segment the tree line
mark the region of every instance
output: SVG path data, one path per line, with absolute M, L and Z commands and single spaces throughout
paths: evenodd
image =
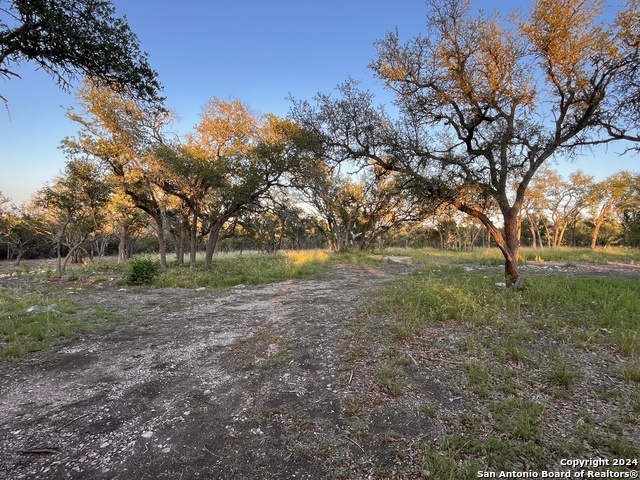
M 258 118 L 241 102 L 211 99 L 195 132 L 170 148 L 166 141 L 154 147 L 155 155 L 145 154 L 144 163 L 115 166 L 75 155 L 81 150 L 78 138 L 64 140 L 73 155 L 63 172 L 25 204 L 18 207 L 3 197 L 0 218 L 0 241 L 6 247 L 5 258 L 19 263 L 23 258 L 56 257 L 58 274 L 64 274 L 68 262 L 76 263 L 89 258 L 115 254 L 122 263 L 136 252 L 161 252 L 169 244 L 179 265 L 196 266 L 196 252 L 258 250 L 271 253 L 284 249 L 329 248 L 339 253 L 350 246 L 364 250 L 393 246 L 468 250 L 492 245 L 491 237 L 481 222 L 461 213 L 445 202 L 424 202 L 407 189 L 399 176 L 377 169 L 344 174 L 324 163 L 298 161 L 295 143 L 296 128 L 290 123 L 267 116 L 262 131 L 243 136 Z M 520 243 L 535 248 L 621 246 L 640 248 L 640 176 L 623 170 L 599 182 L 579 171 L 564 179 L 558 172 L 545 167 L 531 185 L 520 220 Z M 269 159 L 269 171 L 254 158 L 244 160 L 244 169 L 235 163 L 233 176 L 226 166 L 210 161 L 213 154 L 220 161 L 231 152 L 222 149 L 235 149 L 237 155 L 259 155 L 250 149 L 279 149 L 282 168 L 273 170 Z M 199 157 L 187 156 L 186 148 L 206 148 Z M 84 137 L 85 147 L 107 149 L 92 142 L 96 138 Z M 264 135 L 283 135 L 267 144 Z M 295 156 L 282 158 L 285 147 Z M 107 96 L 113 100 L 113 91 L 104 91 Z M 205 134 L 208 147 L 201 146 Z M 212 129 L 204 133 L 203 123 Z M 107 158 L 116 161 L 113 151 Z
M 204 245 L 207 268 L 225 236 L 243 236 L 241 232 L 298 229 L 298 243 L 323 236 L 335 251 L 357 241 L 366 248 L 398 232 L 440 217 L 446 211 L 457 230 L 457 248 L 463 248 L 462 232 L 487 232 L 486 240 L 499 248 L 505 259 L 505 275 L 508 285 L 521 286 L 517 255 L 524 238 L 541 248 L 583 242 L 584 228 L 591 224 L 590 245 L 604 241 L 634 244 L 637 227 L 637 174 L 622 172 L 598 184 L 579 172 L 566 181 L 546 167 L 556 158 L 574 158 L 596 145 L 621 144 L 624 152 L 637 153 L 640 136 L 640 7 L 638 0 L 627 0 L 610 16 L 605 15 L 603 0 L 534 0 L 528 15 L 473 14 L 468 0 L 426 0 L 427 18 L 424 35 L 405 41 L 394 31 L 376 43 L 377 56 L 370 66 L 374 74 L 395 97 L 396 115 L 376 103 L 374 95 L 348 79 L 332 95 L 320 93 L 312 100 L 293 99 L 288 118 L 256 114 L 239 101 L 210 100 L 193 132 L 183 136 L 170 133 L 172 116 L 158 95 L 137 94 L 118 81 L 87 81 L 78 94 L 78 108 L 67 113 L 79 126 L 78 134 L 62 141 L 70 160 L 64 173 L 36 196 L 32 209 L 57 219 L 49 223 L 61 275 L 67 262 L 108 219 L 123 217 L 116 225 L 121 260 L 139 220 L 147 232 L 154 231 L 162 265 L 166 267 L 166 240 L 171 239 L 180 264 L 195 266 L 197 248 Z M 143 77 L 155 83 L 155 73 L 148 69 L 132 35 L 133 57 L 145 68 Z M 268 248 L 277 248 L 276 236 Z M 116 213 L 105 215 L 107 205 Z

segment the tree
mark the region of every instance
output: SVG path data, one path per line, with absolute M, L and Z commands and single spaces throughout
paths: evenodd
M 137 207 L 123 191 L 119 190 L 112 194 L 106 207 L 107 210 L 106 215 L 110 233 L 118 238 L 118 265 L 131 258 L 135 240 L 148 225 L 150 219 L 147 214 Z
M 579 171 L 571 174 L 567 181 L 554 170 L 547 168 L 542 168 L 530 185 L 531 196 L 533 200 L 533 207 L 537 212 L 538 219 L 542 223 L 546 233 L 548 247 L 557 247 L 562 246 L 567 228 L 576 223 L 579 217 L 588 205 L 589 195 L 594 184 L 593 177 L 586 175 Z
M 614 138 L 634 142 L 633 150 L 640 150 L 639 144 L 640 140 L 640 0 L 627 0 L 625 9 L 616 14 L 616 39 L 619 46 L 617 53 L 620 62 L 626 66 L 616 78 L 612 85 L 612 93 L 607 100 L 607 107 L 602 112 L 606 115 L 601 123 L 604 129 Z
M 403 44 L 398 33 L 391 33 L 377 44 L 378 56 L 371 66 L 375 74 L 395 96 L 400 118 L 393 120 L 382 110 L 373 106 L 373 96 L 368 92 L 361 92 L 352 81 L 339 87 L 340 98 L 319 94 L 314 105 L 304 102 L 295 103 L 291 115 L 309 132 L 315 152 L 336 160 L 359 159 L 406 175 L 425 196 L 436 197 L 482 222 L 505 258 L 505 276 L 509 285 L 521 286 L 518 262 L 521 211 L 528 186 L 540 168 L 552 157 L 575 155 L 588 146 L 614 140 L 604 126 L 615 126 L 616 119 L 609 115 L 606 109 L 624 75 L 637 66 L 637 57 L 626 53 L 621 26 L 600 21 L 601 4 L 599 0 L 539 0 L 534 3 L 530 16 L 510 24 L 497 16 L 472 16 L 467 0 L 427 0 L 429 11 L 426 34 Z M 487 202 L 469 202 L 460 191 L 475 191 L 474 198 L 490 198 L 499 209 L 501 221 L 496 221 L 479 207 Z
M 100 229 L 104 222 L 104 208 L 109 198 L 109 187 L 98 167 L 90 162 L 81 160 L 73 160 L 68 162 L 62 175 L 55 179 L 53 184 L 45 187 L 36 194 L 35 205 L 41 208 L 55 243 L 57 258 L 57 273 L 61 278 L 65 272 L 67 263 L 82 246 L 90 235 Z M 63 262 L 63 247 L 66 247 L 66 254 Z
M 622 214 L 622 222 L 624 230 L 624 242 L 626 246 L 640 248 L 640 174 L 635 174 L 632 179 L 632 183 L 628 197 L 624 203 Z
M 22 260 L 30 251 L 34 252 L 44 245 L 46 242 L 41 233 L 43 230 L 38 218 L 25 205 L 18 207 L 9 203 L 10 199 L 3 197 L 0 191 L 0 242 L 7 244 L 7 261 L 15 255 L 15 265 L 19 265 Z
M 89 156 L 109 169 L 122 190 L 136 207 L 146 213 L 154 220 L 162 268 L 166 268 L 165 219 L 167 195 L 159 185 L 168 180 L 156 154 L 160 145 L 165 142 L 163 130 L 173 121 L 171 116 L 159 103 L 148 104 L 118 93 L 108 88 L 100 87 L 87 83 L 77 94 L 80 112 L 70 108 L 66 115 L 82 127 L 75 138 L 67 138 L 62 142 L 69 155 Z
M 114 17 L 115 10 L 109 0 L 0 0 L 0 78 L 20 78 L 17 68 L 24 61 L 35 62 L 38 67 L 51 75 L 63 89 L 68 90 L 72 81 L 85 75 L 97 84 L 110 86 L 144 100 L 157 99 L 158 92 L 161 88 L 155 71 L 149 66 L 146 53 L 141 52 L 138 38 L 131 30 L 125 19 Z
M 633 176 L 630 172 L 622 171 L 609 177 L 603 181 L 594 184 L 589 192 L 589 208 L 593 222 L 594 228 L 591 243 L 591 248 L 595 250 L 598 240 L 598 236 L 601 229 L 604 224 L 612 220 L 617 216 L 621 217 L 625 207 L 629 205 L 632 197 Z
M 260 205 L 261 200 L 275 187 L 283 185 L 284 177 L 298 164 L 298 153 L 295 140 L 299 134 L 299 129 L 293 122 L 270 115 L 259 116 L 253 113 L 248 106 L 238 101 L 225 101 L 214 98 L 207 104 L 195 132 L 187 138 L 186 147 L 193 159 L 198 161 L 203 180 L 189 183 L 200 186 L 198 196 L 202 196 L 202 202 L 198 204 L 198 212 L 208 224 L 204 231 L 209 234 L 205 258 L 205 268 L 209 268 L 218 245 L 219 235 L 225 224 L 232 219 Z
M 374 167 L 365 170 L 360 179 L 361 190 L 360 211 L 356 223 L 353 227 L 353 231 L 362 236 L 357 240 L 361 250 L 371 249 L 390 232 L 406 224 L 420 221 L 428 214 L 433 212 L 437 206 L 433 202 L 417 200 L 405 178 L 397 173 L 379 168 Z

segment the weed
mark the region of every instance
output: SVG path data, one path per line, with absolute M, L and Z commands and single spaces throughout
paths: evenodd
M 627 381 L 640 382 L 640 366 L 633 364 L 625 364 L 620 367 L 620 374 L 623 379 Z
M 551 359 L 551 367 L 546 373 L 545 377 L 553 385 L 558 387 L 555 391 L 561 398 L 569 398 L 574 387 L 577 381 L 582 377 L 582 373 L 578 367 L 569 364 L 562 354 L 556 353 L 552 351 L 549 355 Z
M 466 364 L 469 385 L 472 391 L 478 395 L 485 398 L 489 396 L 488 386 L 489 380 L 489 373 L 488 368 L 484 364 L 477 362 L 474 362 Z
M 422 448 L 421 452 L 423 467 L 423 476 L 427 478 L 432 478 L 444 480 L 456 480 L 459 478 L 457 474 L 457 463 L 455 457 L 444 453 L 432 450 L 430 446 L 426 444 Z
M 344 414 L 349 417 L 353 417 L 361 415 L 363 411 L 363 406 L 362 401 L 356 398 L 352 397 L 346 397 L 342 405 Z
M 388 394 L 393 397 L 397 397 L 403 394 L 405 387 L 405 382 L 400 372 L 394 366 L 389 366 L 379 369 L 377 376 L 377 382 L 379 387 Z
M 640 414 L 640 389 L 638 389 L 633 395 L 631 400 L 632 402 L 632 408 L 636 414 Z
M 425 404 L 420 408 L 420 412 L 427 417 L 435 417 L 438 412 L 438 409 L 437 409 L 431 405 L 427 404 Z
M 128 262 L 128 272 L 126 282 L 129 285 L 151 285 L 160 271 L 160 263 L 157 261 L 150 258 L 134 258 Z
M 542 405 L 536 402 L 531 401 L 518 398 L 512 398 L 504 402 L 494 403 L 491 407 L 491 411 L 497 428 L 508 436 L 519 441 L 540 443 L 542 439 L 542 423 L 541 416 L 543 409 Z

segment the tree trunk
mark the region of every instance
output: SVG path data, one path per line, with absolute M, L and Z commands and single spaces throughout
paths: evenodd
M 123 225 L 120 228 L 119 238 L 118 253 L 118 257 L 117 264 L 123 264 L 127 256 L 127 240 L 128 242 L 127 227 Z
M 518 235 L 519 229 L 518 215 L 513 213 L 513 208 L 506 212 L 503 212 L 504 224 L 504 237 L 497 227 L 489 220 L 485 217 L 480 219 L 487 228 L 490 234 L 503 254 L 505 261 L 505 279 L 507 287 L 522 288 L 523 282 L 518 271 L 518 263 L 519 241 Z
M 26 252 L 26 250 L 18 250 L 17 256 L 16 259 L 15 264 L 14 264 L 16 267 L 20 265 L 22 259 Z
M 595 227 L 591 243 L 591 249 L 595 249 L 596 248 L 599 231 L 604 223 L 605 220 L 602 218 L 598 218 L 595 223 Z
M 159 250 L 160 260 L 162 270 L 167 270 L 166 247 L 164 231 L 164 224 L 162 219 L 162 215 L 158 212 L 154 219 L 156 223 L 157 231 L 157 235 Z
M 198 213 L 196 209 L 194 209 L 192 217 L 193 217 L 191 226 L 190 235 L 190 269 L 195 269 L 197 260 L 196 256 L 197 254 L 197 231 Z
M 530 215 L 527 215 L 527 216 L 529 223 L 529 227 L 532 238 L 532 248 L 535 249 L 537 248 L 537 244 L 536 229 L 534 226 L 533 219 Z
M 214 253 L 216 252 L 219 238 L 219 235 L 222 227 L 228 218 L 221 217 L 212 224 L 209 234 L 205 258 L 205 269 L 211 268 Z
M 62 261 L 62 240 L 64 235 L 65 235 L 68 223 L 63 225 L 63 226 L 58 236 L 57 241 L 56 247 L 57 259 L 57 274 L 60 279 L 63 275 L 64 271 Z
M 511 213 L 504 215 L 505 245 L 506 249 L 502 252 L 505 257 L 505 275 L 507 286 L 519 288 L 523 285 L 518 270 L 518 256 L 520 244 L 520 222 L 517 214 Z

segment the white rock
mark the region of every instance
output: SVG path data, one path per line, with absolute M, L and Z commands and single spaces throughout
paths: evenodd
M 46 312 L 48 313 L 57 312 L 54 307 L 56 307 L 54 305 L 48 306 L 35 305 L 30 307 L 26 309 L 26 313 L 33 313 Z
M 153 432 L 149 431 L 145 431 L 147 432 L 144 432 L 140 435 L 144 438 L 151 438 L 153 436 Z

